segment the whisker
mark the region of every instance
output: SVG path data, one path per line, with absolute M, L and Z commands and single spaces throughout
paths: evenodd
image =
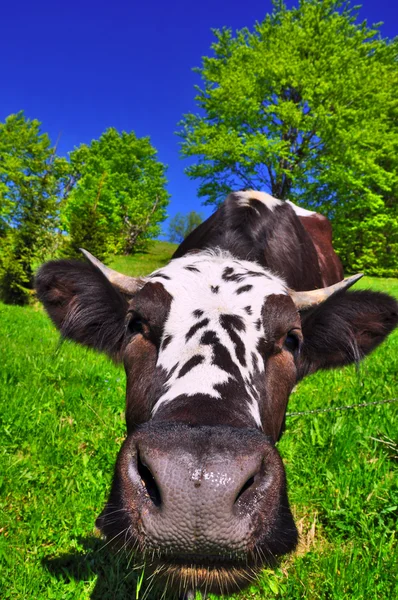
M 126 532 L 126 528 L 122 530 L 112 538 L 108 541 L 101 547 L 101 551 L 110 544 L 121 535 Z

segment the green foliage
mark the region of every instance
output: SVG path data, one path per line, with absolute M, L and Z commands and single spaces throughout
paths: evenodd
M 71 183 L 72 188 L 62 207 L 62 224 L 70 237 L 66 252 L 70 255 L 80 255 L 79 247 L 85 248 L 100 258 L 111 252 L 130 253 L 146 239 L 156 236 L 160 231 L 158 223 L 164 219 L 169 196 L 165 189 L 166 182 L 164 165 L 156 160 L 156 151 L 151 144 L 149 138 L 137 138 L 134 133 L 119 132 L 110 127 L 98 140 L 94 140 L 89 146 L 83 145 L 69 153 L 73 176 Z
M 36 120 L 29 120 L 20 112 L 7 118 L 5 123 L 0 123 L 0 296 L 6 301 L 22 304 L 28 301 L 33 277 L 33 266 L 36 260 L 40 260 L 51 236 L 58 224 L 58 210 L 57 203 L 63 182 L 68 170 L 68 164 L 66 160 L 55 156 L 55 149 L 51 147 L 48 135 L 40 132 L 40 123 Z
M 102 259 L 111 252 L 132 252 L 149 239 L 160 233 L 159 224 L 165 217 L 165 209 L 169 197 L 165 189 L 165 166 L 156 160 L 156 153 L 148 138 L 138 139 L 134 133 L 119 133 L 114 129 L 109 129 L 89 146 L 83 145 L 71 152 L 69 161 L 56 155 L 56 148 L 52 148 L 48 135 L 41 132 L 41 124 L 36 120 L 28 120 L 22 112 L 6 118 L 5 123 L 0 123 L 0 297 L 7 303 L 25 304 L 32 296 L 33 270 L 42 261 L 59 255 L 80 257 L 79 247 L 84 247 Z
M 171 219 L 169 223 L 168 236 L 169 241 L 173 243 L 179 243 L 183 241 L 197 226 L 201 224 L 203 220 L 203 216 L 195 211 L 188 212 L 188 214 L 178 213 Z
M 123 370 L 102 356 L 68 342 L 59 345 L 59 336 L 45 313 L 36 307 L 5 306 L 0 304 L 0 336 L 3 351 L 0 378 L 0 396 L 3 400 L 0 422 L 0 597 L 4 600 L 48 599 L 89 600 L 122 600 L 135 597 L 137 588 L 141 587 L 141 598 L 152 600 L 161 596 L 148 590 L 148 580 L 139 581 L 142 563 L 134 564 L 123 550 L 113 555 L 106 543 L 92 533 L 95 519 L 101 511 L 110 487 L 116 456 L 125 435 L 124 410 L 125 383 Z M 374 439 L 397 439 L 398 406 L 392 404 L 360 410 L 287 418 L 286 431 L 279 445 L 287 470 L 290 497 L 302 535 L 297 553 L 283 560 L 279 568 L 264 571 L 255 585 L 235 598 L 241 600 L 303 599 L 354 600 L 383 600 L 397 598 L 396 570 L 398 557 L 396 529 L 398 497 L 396 463 L 384 444 Z M 359 374 L 354 367 L 316 374 L 300 384 L 290 401 L 290 411 L 398 397 L 398 331 L 362 365 Z M 164 243 L 155 243 L 154 253 L 115 258 L 130 275 L 142 275 L 141 257 L 151 261 L 150 270 L 162 266 L 175 248 Z M 398 298 L 398 280 L 374 280 L 367 278 L 360 285 L 394 293 Z
M 287 10 L 282 0 L 274 0 L 274 12 L 252 30 L 243 29 L 234 36 L 229 29 L 216 30 L 212 57 L 205 57 L 200 72 L 203 82 L 196 98 L 200 113 L 185 115 L 181 131 L 183 157 L 196 157 L 197 162 L 185 170 L 189 176 L 201 180 L 199 192 L 207 204 L 219 203 L 231 189 L 268 189 L 275 197 L 297 201 L 308 207 L 322 212 L 333 220 L 336 247 L 346 268 L 384 275 L 397 273 L 398 251 L 398 130 L 397 126 L 398 42 L 381 39 L 376 25 L 372 30 L 364 23 L 358 23 L 356 11 L 342 0 L 301 0 L 298 7 Z
M 0 239 L 0 297 L 2 301 L 8 304 L 18 304 L 22 305 L 28 303 L 31 290 L 31 282 L 29 279 L 31 257 L 28 250 L 26 254 L 19 252 L 18 236 L 18 232 L 10 230 L 5 236 Z M 24 267 L 28 265 L 27 273 Z M 19 254 L 19 260 L 15 258 Z

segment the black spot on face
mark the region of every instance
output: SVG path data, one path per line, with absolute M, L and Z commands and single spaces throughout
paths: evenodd
M 255 322 L 255 326 L 258 331 L 260 331 L 262 324 L 262 322 L 260 318 Z
M 167 275 L 163 273 L 157 273 L 152 277 L 161 278 L 166 280 L 170 280 L 171 278 Z
M 239 295 L 246 292 L 250 291 L 253 287 L 252 285 L 248 284 L 249 285 L 242 286 L 237 289 L 235 293 Z
M 224 345 L 220 343 L 216 343 L 213 347 L 213 355 L 212 364 L 217 367 L 228 373 L 237 381 L 242 379 L 239 369 L 235 362 L 233 360 L 228 350 Z M 214 387 L 217 388 L 217 386 Z
M 214 331 L 206 331 L 202 336 L 200 342 L 201 344 L 208 345 L 219 344 L 219 339 L 217 335 Z
M 196 366 L 200 364 L 204 361 L 204 357 L 200 355 L 195 355 L 185 363 L 181 369 L 178 375 L 178 379 L 184 376 L 185 375 Z
M 179 365 L 179 363 L 176 363 L 170 370 L 167 374 L 167 380 L 168 382 L 178 367 Z
M 235 273 L 233 268 L 231 267 L 226 267 L 223 272 L 222 274 L 222 278 L 224 281 L 231 282 L 240 282 L 244 280 L 247 276 L 247 274 L 245 273 Z
M 171 341 L 172 341 L 173 337 L 172 335 L 167 334 L 164 338 L 161 345 L 161 350 L 165 350 Z
M 245 346 L 241 338 L 236 331 L 245 331 L 245 326 L 242 318 L 236 315 L 220 315 L 220 321 L 221 325 L 227 332 L 230 338 L 234 345 L 237 358 L 242 366 L 246 366 L 245 350 Z
M 211 288 L 212 293 L 217 294 L 219 291 L 219 286 L 210 286 Z
M 194 266 L 190 265 L 186 266 L 183 268 L 192 272 L 200 272 L 200 270 Z
M 230 281 L 231 279 L 231 275 L 232 277 L 234 273 L 234 269 L 231 267 L 226 267 L 223 271 L 222 275 L 222 279 L 226 281 Z
M 185 337 L 187 342 L 199 329 L 200 329 L 204 327 L 209 324 L 209 319 L 206 318 L 192 326 L 189 330 Z
M 246 328 L 242 317 L 236 315 L 224 314 L 220 316 L 220 322 L 223 328 L 229 331 L 229 329 L 233 328 L 239 331 L 245 331 Z
M 259 370 L 258 365 L 258 358 L 257 356 L 253 351 L 251 355 L 252 357 L 252 361 L 253 367 L 256 372 Z
M 244 308 L 244 309 L 248 315 L 252 315 L 252 310 L 251 306 L 247 306 L 245 307 Z
M 268 274 L 262 272 L 254 271 L 247 271 L 247 275 L 251 277 L 264 277 L 268 279 L 272 279 L 271 278 Z
M 199 318 L 205 313 L 201 310 L 197 309 L 198 310 L 193 311 L 193 313 L 192 313 L 195 318 Z

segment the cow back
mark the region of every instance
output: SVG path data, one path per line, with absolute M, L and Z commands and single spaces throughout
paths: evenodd
M 319 288 L 341 280 L 343 276 L 340 262 L 332 247 L 330 222 L 324 217 L 305 211 L 306 216 L 297 216 L 293 204 L 275 199 L 267 194 L 256 192 L 237 192 L 229 195 L 223 204 L 205 221 L 194 230 L 180 245 L 174 254 L 173 258 L 181 257 L 188 252 L 217 247 L 230 252 L 239 259 L 256 261 L 284 279 L 291 288 L 300 291 Z

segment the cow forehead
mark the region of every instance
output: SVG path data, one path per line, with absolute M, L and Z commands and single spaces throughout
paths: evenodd
M 199 394 L 221 399 L 220 387 L 232 380 L 243 382 L 247 389 L 248 409 L 256 424 L 260 425 L 258 401 L 250 384 L 255 371 L 262 367 L 258 347 L 259 340 L 264 336 L 262 309 L 267 297 L 273 295 L 287 295 L 288 291 L 284 281 L 256 263 L 236 259 L 228 253 L 206 251 L 173 260 L 168 266 L 153 273 L 150 277 L 150 282 L 160 282 L 172 298 L 169 314 L 164 325 L 163 338 L 157 364 L 169 374 L 167 388 L 153 409 L 153 414 L 163 405 L 183 396 L 187 397 Z
M 192 318 L 194 309 L 205 311 L 208 317 L 213 313 L 241 311 L 247 315 L 247 307 L 250 306 L 252 314 L 260 312 L 266 297 L 270 295 L 288 295 L 288 289 L 284 281 L 257 263 L 234 258 L 231 254 L 225 251 L 213 251 L 209 250 L 187 255 L 181 258 L 172 260 L 167 266 L 152 273 L 149 277 L 149 282 L 158 282 L 162 284 L 173 300 L 171 313 L 179 311 L 179 319 Z

